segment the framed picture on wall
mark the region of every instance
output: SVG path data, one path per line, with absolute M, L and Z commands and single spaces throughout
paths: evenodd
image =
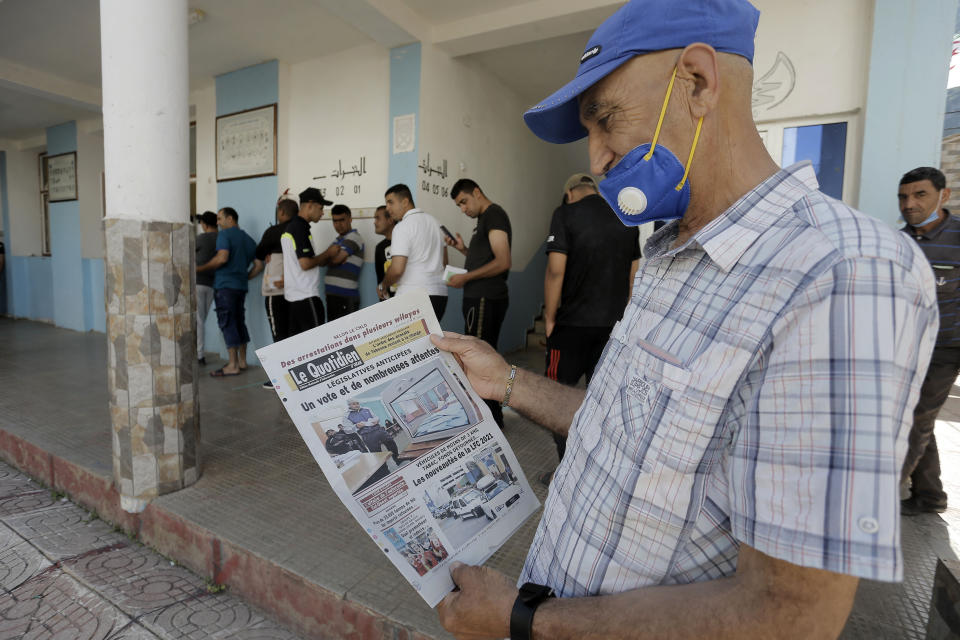
M 277 175 L 277 104 L 266 106 L 216 117 L 216 172 L 217 182 L 270 175 Z
M 77 182 L 76 151 L 45 157 L 46 169 L 48 184 L 48 202 L 54 202 L 72 201 L 78 199 Z

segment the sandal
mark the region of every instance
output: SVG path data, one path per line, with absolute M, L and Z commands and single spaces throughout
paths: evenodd
M 240 372 L 230 373 L 224 371 L 224 368 L 221 368 L 210 372 L 210 376 L 215 378 L 230 377 L 236 376 L 240 375 Z

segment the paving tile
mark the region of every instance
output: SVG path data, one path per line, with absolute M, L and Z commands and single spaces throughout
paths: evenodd
M 73 640 L 97 640 L 109 638 L 116 631 L 130 624 L 131 620 L 106 600 L 81 585 L 67 574 L 59 570 L 51 570 L 21 585 L 13 591 L 0 596 L 0 637 L 7 638 Z
M 135 622 L 132 622 L 125 627 L 117 631 L 110 635 L 109 640 L 157 640 L 157 635 L 141 626 Z
M 226 593 L 213 594 L 203 593 L 166 607 L 161 611 L 143 616 L 138 621 L 159 635 L 192 640 L 214 640 L 234 638 L 295 639 L 294 634 L 270 620 L 238 598 Z
M 52 566 L 52 562 L 18 534 L 5 525 L 0 524 L 0 590 L 7 592 L 12 591 L 24 583 Z
M 0 519 L 4 519 L 9 516 L 32 513 L 53 507 L 59 503 L 50 490 L 37 488 L 33 490 L 25 490 L 21 493 L 10 495 L 4 498 L 0 498 Z
M 127 614 L 135 617 L 157 611 L 196 596 L 206 589 L 204 580 L 182 567 L 174 565 L 158 554 L 145 547 L 135 544 L 67 559 L 63 564 L 64 569 L 102 594 Z
M 149 613 L 138 620 L 143 624 L 160 635 L 167 635 L 192 640 L 202 640 L 213 637 L 217 634 L 224 634 L 228 637 L 241 630 L 264 621 L 265 619 L 239 600 L 228 596 L 218 597 L 223 594 L 197 594 L 182 601 L 170 605 L 159 611 Z
M 4 519 L 7 525 L 33 544 L 48 557 L 59 560 L 85 553 L 93 549 L 98 549 L 129 542 L 126 537 L 114 531 L 110 525 L 70 502 L 61 502 L 49 508 L 23 514 L 8 516 Z
M 0 469 L 0 498 L 18 495 L 27 492 L 42 490 L 42 487 L 27 476 L 11 467 L 4 465 L 4 469 Z

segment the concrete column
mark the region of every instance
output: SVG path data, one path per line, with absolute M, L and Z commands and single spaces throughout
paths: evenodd
M 100 0 L 106 206 L 106 282 L 109 385 L 113 434 L 113 468 L 124 511 L 140 512 L 152 498 L 192 484 L 199 476 L 199 417 L 198 413 L 194 265 L 195 231 L 189 220 L 187 10 L 186 0 Z
M 896 227 L 899 217 L 896 196 L 899 179 L 906 172 L 918 166 L 939 166 L 940 161 L 947 82 L 958 0 L 874 0 L 874 13 L 864 122 L 860 184 L 857 208 Z

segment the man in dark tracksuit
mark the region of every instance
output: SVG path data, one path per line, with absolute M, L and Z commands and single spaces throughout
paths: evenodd
M 947 398 L 960 369 L 960 300 L 960 219 L 943 207 L 950 197 L 944 174 L 933 167 L 920 167 L 905 174 L 900 181 L 898 196 L 900 211 L 907 225 L 901 230 L 915 239 L 931 264 L 936 285 L 940 316 L 940 326 L 931 360 L 914 413 L 914 420 L 909 437 L 908 450 L 901 476 L 901 487 L 910 486 L 910 497 L 900 503 L 902 515 L 914 515 L 925 512 L 939 513 L 945 511 L 948 502 L 940 477 L 940 463 L 934 428 L 937 416 Z
M 598 192 L 595 180 L 587 174 L 573 174 L 564 185 L 564 204 L 554 212 L 546 245 L 548 261 L 544 287 L 544 315 L 547 335 L 546 376 L 563 384 L 576 385 L 582 375 L 589 382 L 614 324 L 622 317 L 640 255 L 638 229 L 625 227 Z M 566 437 L 553 435 L 561 461 L 565 452 Z M 543 474 L 541 481 L 548 484 L 550 474 Z

